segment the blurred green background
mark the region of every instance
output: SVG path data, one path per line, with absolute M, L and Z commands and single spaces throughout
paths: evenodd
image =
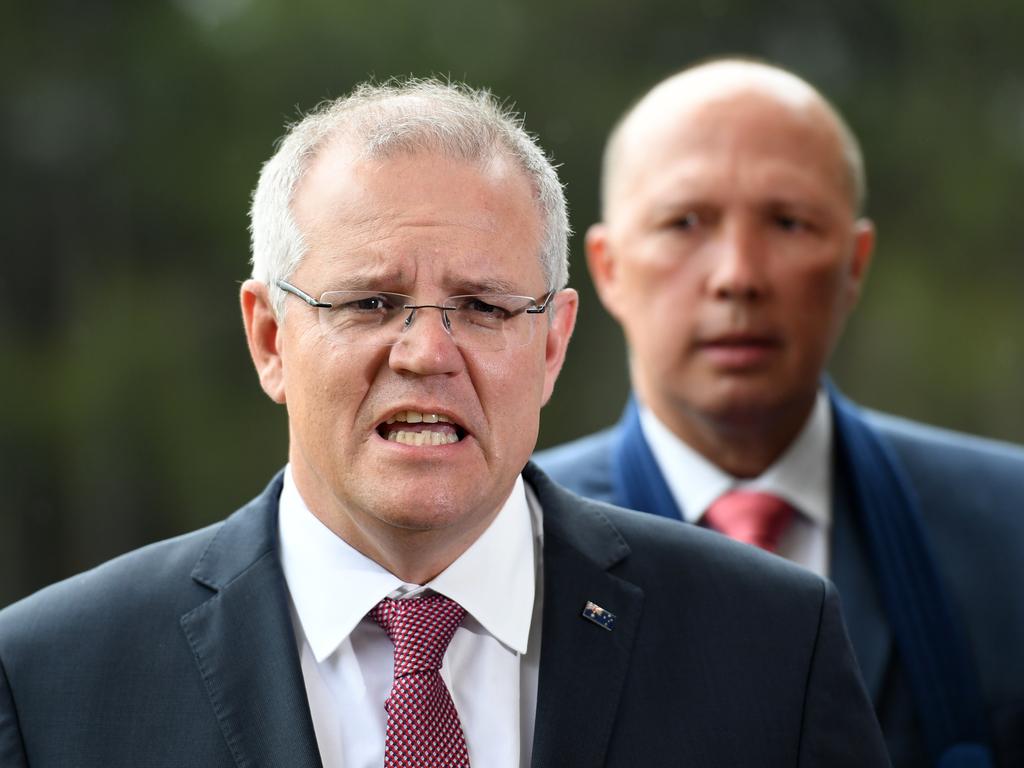
M 247 203 L 258 172 L 286 122 L 324 98 L 341 95 L 359 80 L 414 73 L 450 75 L 514 101 L 545 148 L 562 164 L 574 228 L 580 233 L 597 217 L 597 167 L 605 134 L 622 110 L 650 84 L 696 59 L 729 52 L 765 56 L 806 76 L 835 101 L 863 142 L 880 244 L 866 294 L 831 367 L 842 388 L 865 404 L 958 429 L 1024 442 L 1024 254 L 1020 207 L 1024 197 L 1024 6 L 1016 0 L 799 3 L 752 0 L 695 0 L 689 3 L 558 0 L 476 3 L 447 0 L 155 0 L 143 3 L 65 2 L 9 3 L 0 14 L 2 252 L 0 292 L 0 604 L 146 542 L 216 521 L 258 492 L 286 457 L 286 416 L 261 393 L 245 348 L 237 304 L 238 281 L 247 276 Z M 581 317 L 566 369 L 543 419 L 542 446 L 583 434 L 616 420 L 627 391 L 621 336 L 593 296 L 577 236 L 573 242 L 573 283 L 583 294 Z

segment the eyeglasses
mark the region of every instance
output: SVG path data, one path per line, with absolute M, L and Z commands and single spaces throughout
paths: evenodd
M 523 346 L 532 340 L 535 322 L 528 316 L 544 313 L 557 291 L 552 290 L 539 299 L 526 296 L 499 294 L 462 295 L 448 297 L 440 304 L 416 304 L 414 297 L 396 293 L 376 291 L 331 291 L 323 293 L 318 300 L 285 280 L 277 280 L 277 286 L 317 309 L 319 323 L 323 334 L 338 344 L 365 346 L 392 346 L 414 322 L 418 310 L 431 308 L 439 310 L 443 327 L 457 345 L 465 349 L 494 351 Z

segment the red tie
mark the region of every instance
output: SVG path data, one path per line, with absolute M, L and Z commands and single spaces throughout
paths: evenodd
M 459 604 L 440 594 L 435 594 L 424 597 L 395 600 L 384 598 L 368 615 L 381 626 L 394 644 L 394 683 L 385 705 L 387 716 L 384 768 L 467 768 L 470 764 L 464 735 L 452 698 L 439 673 L 444 654 L 466 612 Z
M 786 501 L 772 494 L 759 492 L 735 490 L 722 495 L 705 511 L 704 520 L 708 526 L 737 540 L 754 545 L 771 552 L 776 550 L 780 537 L 793 518 L 794 510 Z

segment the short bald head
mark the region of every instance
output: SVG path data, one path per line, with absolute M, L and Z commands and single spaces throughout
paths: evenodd
M 756 101 L 776 106 L 779 119 L 794 119 L 816 134 L 816 141 L 829 146 L 819 156 L 822 161 L 834 165 L 838 183 L 848 197 L 853 215 L 860 215 L 866 199 L 866 177 L 859 143 L 836 109 L 810 84 L 790 72 L 768 64 L 740 59 L 721 59 L 691 67 L 664 80 L 649 91 L 619 120 L 609 137 L 603 157 L 601 191 L 603 217 L 607 220 L 612 213 L 617 198 L 634 173 L 641 172 L 646 150 L 696 115 L 739 101 Z

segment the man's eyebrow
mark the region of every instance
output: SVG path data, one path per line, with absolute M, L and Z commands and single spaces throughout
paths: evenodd
M 681 195 L 677 196 L 668 196 L 656 202 L 651 206 L 651 210 L 658 214 L 677 213 L 683 211 L 688 211 L 696 209 L 710 209 L 716 207 L 716 203 L 712 200 L 705 196 L 695 195 Z
M 512 282 L 497 278 L 483 278 L 485 279 L 453 281 L 452 285 L 458 286 L 453 291 L 452 295 L 477 294 L 502 294 L 525 295 L 521 286 Z
M 388 270 L 377 272 L 370 271 L 329 279 L 326 290 L 381 291 L 409 293 L 406 283 L 406 275 L 398 271 Z M 479 278 L 467 279 L 454 277 L 443 282 L 450 287 L 446 290 L 447 295 L 503 294 L 528 295 L 521 284 L 500 278 Z
M 391 290 L 391 286 L 401 284 L 402 274 L 395 272 L 382 272 L 375 273 L 371 272 L 344 276 L 340 278 L 332 279 L 329 283 L 329 290 L 343 290 L 364 291 Z

